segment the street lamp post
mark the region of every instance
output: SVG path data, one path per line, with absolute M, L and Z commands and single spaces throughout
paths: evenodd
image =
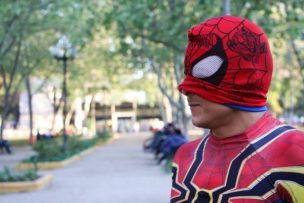
M 63 149 L 65 152 L 67 145 L 67 140 L 68 138 L 66 130 L 66 126 L 67 106 L 67 96 L 68 98 L 67 91 L 67 61 L 70 59 L 74 58 L 76 54 L 76 50 L 72 45 L 67 37 L 63 35 L 59 39 L 55 46 L 50 47 L 50 51 L 54 58 L 58 60 L 63 62 L 63 77 L 62 90 L 63 110 Z

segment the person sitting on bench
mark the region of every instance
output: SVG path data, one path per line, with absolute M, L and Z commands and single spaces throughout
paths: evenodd
M 10 154 L 12 153 L 10 146 L 10 144 L 8 140 L 0 140 L 0 147 L 3 151 L 3 147 L 9 155 Z

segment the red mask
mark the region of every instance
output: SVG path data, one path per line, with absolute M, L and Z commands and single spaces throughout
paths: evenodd
M 237 106 L 248 108 L 256 108 L 265 107 L 267 98 L 267 94 L 271 81 L 273 65 L 272 56 L 269 46 L 267 37 L 262 29 L 255 24 L 244 18 L 231 16 L 224 16 L 222 17 L 215 17 L 205 21 L 191 28 L 188 32 L 188 45 L 186 49 L 184 62 L 185 68 L 185 79 L 179 86 L 180 91 L 186 91 L 194 93 L 210 101 L 226 105 Z

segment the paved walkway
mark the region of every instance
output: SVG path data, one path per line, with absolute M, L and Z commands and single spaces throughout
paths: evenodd
M 64 168 L 51 171 L 43 171 L 42 173 L 53 174 L 54 178 L 52 185 L 39 191 L 30 193 L 4 194 L 0 194 L 0 203 L 66 203 L 70 202 L 77 203 L 164 203 L 169 202 L 170 189 L 171 183 L 171 177 L 169 173 L 165 173 L 161 167 L 154 162 L 152 154 L 147 154 L 142 151 L 142 142 L 149 134 L 127 134 L 121 135 L 119 139 L 115 140 L 110 144 L 101 147 L 91 154 L 88 155 L 81 160 L 74 163 Z M 4 161 L 1 154 L 0 156 L 0 163 Z M 24 155 L 19 156 L 14 155 L 19 158 Z

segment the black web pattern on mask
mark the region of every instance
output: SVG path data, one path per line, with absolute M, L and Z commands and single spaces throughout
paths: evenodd
M 216 24 L 210 23 L 210 21 L 206 21 L 199 32 L 200 34 L 196 36 L 192 36 L 193 38 L 197 38 L 198 41 L 189 44 L 186 57 L 186 64 L 189 66 L 196 64 L 188 64 L 191 58 L 196 55 L 200 48 L 201 45 L 210 50 L 212 47 L 213 32 L 215 31 L 222 34 L 222 41 L 224 49 L 222 50 L 226 53 L 229 52 L 234 54 L 232 56 L 227 54 L 228 66 L 227 72 L 224 74 L 233 74 L 232 81 L 221 81 L 220 85 L 215 87 L 221 89 L 226 87 L 230 87 L 234 89 L 238 88 L 237 78 L 239 74 L 242 74 L 242 79 L 247 76 L 247 82 L 246 89 L 261 88 L 263 84 L 263 80 L 269 68 L 267 66 L 267 47 L 265 42 L 261 42 L 261 37 L 264 33 L 257 34 L 251 31 L 245 24 L 245 20 L 241 21 L 236 21 L 230 20 L 224 17 L 221 17 Z M 233 24 L 235 27 L 228 32 L 223 31 L 219 26 L 223 21 Z M 233 59 L 238 66 L 231 67 L 228 61 L 233 61 Z M 202 34 L 205 28 L 209 28 L 211 32 Z M 211 65 L 208 69 L 216 68 Z M 185 73 L 192 75 L 192 66 L 190 72 L 191 73 Z M 263 67 L 259 69 L 259 65 Z M 259 58 L 264 56 L 264 59 Z M 199 78 L 204 81 L 204 78 Z

